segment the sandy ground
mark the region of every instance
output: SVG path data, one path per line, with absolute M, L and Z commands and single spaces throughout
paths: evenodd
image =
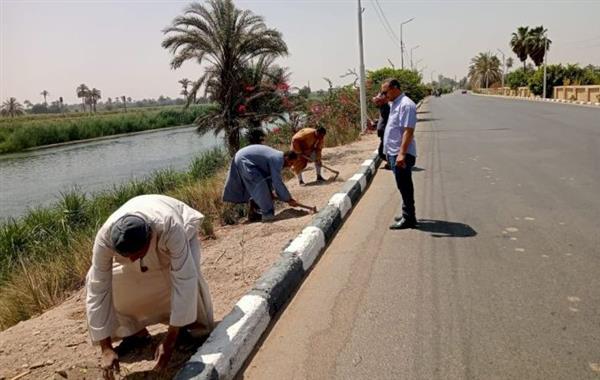
M 83 303 L 84 295 L 82 289 L 62 304 L 37 317 L 20 323 L 0 333 L 0 380 L 25 379 L 101 379 L 99 368 L 99 350 L 91 345 L 87 333 Z M 277 211 L 277 221 L 273 223 L 245 223 L 217 228 L 216 239 L 202 241 L 202 271 L 211 289 L 216 321 L 220 321 L 231 309 L 236 302 L 277 259 L 283 247 L 299 233 L 312 217 L 308 212 L 281 205 Z M 357 142 L 344 146 L 324 150 L 323 159 L 325 164 L 341 172 L 336 180 L 320 184 L 312 183 L 316 177 L 311 165 L 304 175 L 306 186 L 300 187 L 295 179 L 288 181 L 287 185 L 295 199 L 302 203 L 323 207 L 332 194 L 340 188 L 345 180 L 352 176 L 377 147 L 378 139 L 373 135 L 367 135 Z M 119 353 L 121 364 L 121 379 L 170 378 L 201 343 L 190 339 L 182 339 L 166 373 L 158 375 L 151 371 L 153 364 L 153 350 L 166 330 L 165 326 L 159 325 L 150 328 L 152 337 L 150 342 Z M 332 174 L 323 168 L 323 174 L 326 178 Z

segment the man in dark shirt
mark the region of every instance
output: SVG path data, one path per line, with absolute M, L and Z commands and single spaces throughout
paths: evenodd
M 372 99 L 372 100 L 379 109 L 380 115 L 378 119 L 377 126 L 377 134 L 380 139 L 380 142 L 378 150 L 379 157 L 383 160 L 387 160 L 387 156 L 383 150 L 383 143 L 385 130 L 387 123 L 390 111 L 390 107 L 387 100 L 385 96 L 379 94 Z M 384 167 L 386 169 L 390 169 L 389 163 L 386 163 Z

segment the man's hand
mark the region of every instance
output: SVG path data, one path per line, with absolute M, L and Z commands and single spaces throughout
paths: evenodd
M 396 159 L 396 166 L 401 167 L 399 168 L 404 168 L 406 167 L 405 156 L 404 154 L 399 154 Z
M 287 202 L 290 206 L 295 207 L 299 206 L 298 202 L 292 198 L 293 199 L 291 199 Z
M 168 331 L 164 339 L 158 346 L 155 352 L 155 356 L 156 364 L 154 368 L 155 371 L 162 371 L 166 368 L 171 357 L 173 352 L 179 331 L 179 327 L 169 326 Z
M 166 339 L 160 343 L 156 349 L 155 356 L 156 364 L 154 368 L 155 371 L 161 371 L 166 369 L 173 352 L 175 344 L 175 342 L 167 342 Z
M 101 356 L 101 364 L 103 376 L 104 380 L 115 380 L 115 372 L 118 373 L 120 372 L 119 362 L 117 353 L 111 348 L 103 348 Z

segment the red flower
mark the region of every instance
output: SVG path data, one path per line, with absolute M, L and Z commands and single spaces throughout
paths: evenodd
M 242 104 L 240 104 L 237 109 L 238 113 L 244 113 L 246 110 L 246 105 Z
M 282 130 L 278 127 L 272 129 L 272 133 L 276 134 L 280 132 Z
M 246 92 L 250 92 L 254 91 L 255 87 L 250 85 L 248 85 L 244 87 L 244 89 Z
M 285 83 L 281 83 L 277 84 L 277 89 L 283 91 L 288 91 L 289 87 L 289 85 Z

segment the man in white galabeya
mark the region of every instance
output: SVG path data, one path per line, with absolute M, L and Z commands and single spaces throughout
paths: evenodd
M 417 224 L 414 197 L 414 188 L 412 178 L 412 169 L 416 161 L 416 143 L 414 139 L 414 131 L 417 120 L 416 105 L 409 97 L 404 94 L 398 79 L 388 79 L 381 85 L 381 94 L 386 96 L 390 103 L 390 111 L 384 137 L 384 150 L 388 158 L 388 162 L 394 174 L 397 186 L 401 194 L 403 202 L 402 209 L 402 215 L 395 217 L 395 223 L 391 225 L 389 229 L 400 229 L 415 228 Z
M 166 368 L 181 329 L 185 328 L 194 336 L 208 335 L 214 326 L 210 293 L 200 270 L 200 244 L 198 238 L 198 231 L 203 219 L 203 215 L 180 201 L 163 195 L 143 195 L 132 198 L 111 215 L 97 233 L 93 249 L 92 264 L 86 278 L 86 307 L 88 327 L 92 342 L 100 346 L 103 375 L 105 379 L 114 379 L 114 374 L 119 371 L 119 358 L 112 345 L 112 339 L 124 338 L 120 346 L 136 341 L 149 342 L 146 326 L 159 323 L 169 324 L 168 332 L 156 349 L 155 357 L 157 361 L 155 371 Z

